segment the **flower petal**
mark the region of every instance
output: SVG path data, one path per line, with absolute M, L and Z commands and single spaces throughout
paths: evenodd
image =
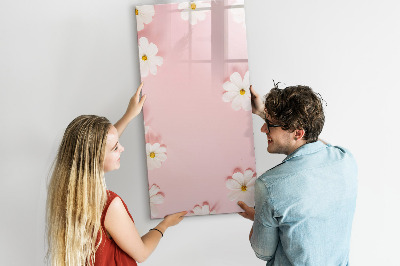
M 146 37 L 141 37 L 139 40 L 139 45 L 142 49 L 144 53 L 146 52 L 149 45 L 148 41 Z
M 153 165 L 154 168 L 152 169 L 156 168 L 160 168 L 161 166 L 161 162 L 158 160 L 153 159 L 151 160 L 153 164 Z
M 254 174 L 255 173 L 251 170 L 249 169 L 245 171 L 243 175 L 244 177 L 244 181 L 246 184 L 253 178 Z
M 160 148 L 160 144 L 158 143 L 154 143 L 151 147 L 151 151 L 155 151 L 155 152 Z
M 198 205 L 194 207 L 192 211 L 196 214 L 202 214 L 202 208 Z
M 157 161 L 164 162 L 167 158 L 167 157 L 165 153 L 156 153 L 156 155 L 154 159 L 159 160 Z
M 144 29 L 144 24 L 142 20 L 141 19 L 137 19 L 137 31 L 140 31 Z
M 185 9 L 189 8 L 189 2 L 182 2 L 184 3 L 180 3 L 178 6 L 178 9 Z
M 240 184 L 237 180 L 233 179 L 228 179 L 226 182 L 226 187 L 231 190 L 240 190 L 242 186 L 242 184 Z
M 189 19 L 189 12 L 183 11 L 181 13 L 181 18 L 186 21 Z
M 240 96 L 242 95 L 237 95 L 232 101 L 232 105 L 231 105 L 234 110 L 236 110 L 236 111 L 241 109 L 242 107 L 242 101 Z
M 156 149 L 155 150 L 156 153 L 166 153 L 166 148 L 161 146 Z
M 143 5 L 137 8 L 140 12 L 142 12 L 150 15 L 154 15 L 155 14 L 155 10 L 153 5 Z
M 249 193 L 253 193 L 254 189 L 254 183 L 252 184 L 251 182 L 247 184 L 247 190 Z
M 241 190 L 240 192 L 240 190 L 238 191 L 231 191 L 228 195 L 228 199 L 231 201 L 235 201 L 239 199 L 240 197 Z
M 150 202 L 153 204 L 162 204 L 164 201 L 164 196 L 161 195 L 163 194 L 158 194 L 154 195 L 154 196 L 150 198 Z
M 150 57 L 155 56 L 158 52 L 158 48 L 154 43 L 150 43 L 147 50 L 147 55 Z
M 206 204 L 202 206 L 202 210 L 203 214 L 209 214 L 210 212 L 210 210 L 209 205 Z
M 205 20 L 206 16 L 206 11 L 197 11 L 191 14 L 195 16 L 196 16 L 197 20 L 201 21 Z
M 250 111 L 252 109 L 251 104 L 251 99 L 248 97 L 247 96 L 245 97 L 242 96 L 242 100 L 241 98 L 242 104 L 242 108 L 246 111 Z
M 244 177 L 242 173 L 240 172 L 235 172 L 232 176 L 232 178 L 236 180 L 240 185 L 243 185 L 244 183 Z
M 197 23 L 197 16 L 193 14 L 195 13 L 193 11 L 192 13 L 190 23 L 192 25 L 196 25 Z
M 149 170 L 151 170 L 157 168 L 154 160 L 149 157 L 147 157 L 147 165 Z
M 160 189 L 157 185 L 153 184 L 149 190 L 149 193 L 150 197 L 151 197 L 157 194 L 160 190 Z
M 158 212 L 157 207 L 151 204 L 150 205 L 151 215 L 152 217 L 156 217 L 158 216 Z
M 254 177 L 250 179 L 246 184 L 247 187 L 254 187 L 255 181 L 256 181 L 256 177 Z
M 254 206 L 254 193 L 252 193 L 248 191 L 244 192 L 243 191 L 241 195 L 240 196 L 241 200 L 247 204 L 249 206 Z
M 228 81 L 224 83 L 223 86 L 224 90 L 227 91 L 232 91 L 239 92 L 240 90 L 241 89 L 234 84 L 234 83 Z
M 150 72 L 152 75 L 156 75 L 157 73 L 157 66 L 154 64 L 149 64 L 149 68 Z
M 147 156 L 151 151 L 151 144 L 150 143 L 146 143 L 145 148 L 146 146 L 146 150 Z
M 239 93 L 234 91 L 228 91 L 224 93 L 222 98 L 224 102 L 231 102 L 235 97 L 239 95 Z
M 140 63 L 140 72 L 142 77 L 144 77 L 148 76 L 149 71 L 149 67 L 147 63 L 146 63 L 141 60 Z
M 161 66 L 163 63 L 163 58 L 159 56 L 155 56 L 151 58 L 151 62 L 156 65 L 159 66 Z
M 243 82 L 241 77 L 239 73 L 238 72 L 234 72 L 230 77 L 231 82 L 235 84 L 239 89 L 243 88 Z

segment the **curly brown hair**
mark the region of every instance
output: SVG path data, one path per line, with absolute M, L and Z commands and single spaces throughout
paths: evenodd
M 303 138 L 308 143 L 314 142 L 318 140 L 318 137 L 322 130 L 325 120 L 322 102 L 323 100 L 320 95 L 314 92 L 310 87 L 301 85 L 295 86 L 290 86 L 283 89 L 279 89 L 276 84 L 274 88 L 265 96 L 265 107 L 268 114 L 282 126 L 282 129 L 292 132 L 297 129 L 302 129 L 306 132 Z

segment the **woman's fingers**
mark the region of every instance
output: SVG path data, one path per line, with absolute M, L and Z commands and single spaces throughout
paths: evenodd
M 141 83 L 137 89 L 136 93 L 134 94 L 138 96 L 139 96 L 142 90 L 143 84 L 143 82 L 141 82 Z
M 139 100 L 139 105 L 142 107 L 143 106 L 147 96 L 146 95 L 142 95 L 142 97 L 140 101 Z

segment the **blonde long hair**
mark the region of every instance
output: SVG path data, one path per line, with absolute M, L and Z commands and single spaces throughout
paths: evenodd
M 95 253 L 101 241 L 101 227 L 100 220 L 105 203 L 107 199 L 103 167 L 107 134 L 111 124 L 107 118 L 91 115 L 83 115 L 74 119 L 66 128 L 55 162 L 48 190 L 46 213 L 48 248 L 47 257 L 53 265 L 94 265 Z

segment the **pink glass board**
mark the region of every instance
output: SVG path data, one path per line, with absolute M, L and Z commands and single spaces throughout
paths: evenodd
M 136 7 L 140 69 L 142 81 L 144 82 L 143 92 L 147 97 L 143 110 L 145 125 L 145 134 L 151 218 L 161 218 L 168 214 L 185 210 L 189 211 L 188 215 L 201 215 L 240 212 L 237 201 L 242 200 L 252 207 L 254 203 L 255 162 L 249 84 L 249 76 L 243 1 L 215 1 L 188 2 L 176 4 L 146 5 Z

